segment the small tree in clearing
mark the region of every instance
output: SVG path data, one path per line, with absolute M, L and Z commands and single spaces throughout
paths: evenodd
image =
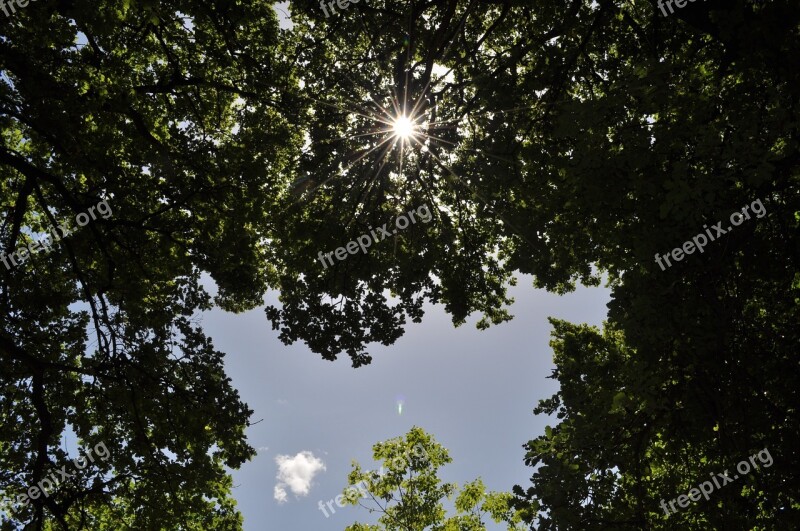
M 466 484 L 459 490 L 455 483 L 443 483 L 438 476 L 438 469 L 452 461 L 446 449 L 420 428 L 414 427 L 404 436 L 373 445 L 373 459 L 383 462 L 380 471 L 365 470 L 355 460 L 343 495 L 347 504 L 362 506 L 370 512 L 379 512 L 378 525 L 355 523 L 347 527 L 344 531 L 486 531 L 484 520 L 487 516 L 497 523 L 506 522 L 508 531 L 521 531 L 525 528 L 516 512 L 510 506 L 511 494 L 506 492 L 487 492 L 480 478 Z M 444 499 L 452 500 L 454 496 L 456 514 L 447 518 L 443 504 Z

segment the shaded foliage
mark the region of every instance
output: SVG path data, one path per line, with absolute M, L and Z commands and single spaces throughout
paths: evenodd
M 208 273 L 218 286 L 217 304 L 236 312 L 261 304 L 271 270 L 264 266 L 267 213 L 291 178 L 285 171 L 301 139 L 286 123 L 296 103 L 296 84 L 282 56 L 277 19 L 270 3 L 138 2 L 124 0 L 103 2 L 34 2 L 2 22 L 0 97 L 0 186 L 2 250 L 9 254 L 64 222 L 75 229 L 75 217 L 105 199 L 113 211 L 54 244 L 51 253 L 36 253 L 14 268 L 0 267 L 0 492 L 13 500 L 68 462 L 65 438 L 87 446 L 103 441 L 112 455 L 60 484 L 50 495 L 8 509 L 11 521 L 36 529 L 188 529 L 240 529 L 226 466 L 236 468 L 255 454 L 243 436 L 251 414 L 223 371 L 223 355 L 202 332 L 197 316 L 215 302 L 201 285 L 201 273 Z

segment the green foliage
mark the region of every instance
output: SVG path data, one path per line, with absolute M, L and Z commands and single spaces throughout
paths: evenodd
M 800 143 L 800 74 L 791 61 L 799 55 L 800 6 L 791 0 L 694 2 L 665 19 L 653 2 L 558 0 L 552 2 L 437 0 L 421 4 L 370 0 L 326 20 L 316 4 L 292 2 L 294 28 L 281 32 L 270 3 L 112 0 L 97 2 L 37 2 L 3 21 L 0 43 L 0 242 L 7 254 L 106 198 L 114 211 L 11 270 L 0 265 L 0 491 L 14 497 L 67 460 L 61 437 L 73 431 L 85 446 L 105 441 L 113 457 L 15 514 L 13 520 L 34 526 L 163 528 L 240 527 L 225 467 L 237 467 L 254 454 L 243 436 L 251 412 L 230 385 L 219 353 L 194 318 L 214 304 L 237 313 L 260 305 L 267 289 L 279 290 L 281 304 L 265 312 L 285 343 L 301 341 L 328 360 L 345 352 L 355 367 L 370 362 L 368 344 L 396 342 L 408 321 L 421 321 L 425 302 L 443 305 L 458 326 L 477 313 L 479 328 L 509 320 L 507 289 L 519 273 L 533 274 L 535 285 L 561 293 L 606 277 L 614 290 L 604 331 L 555 321 L 554 346 L 560 392 L 539 407 L 559 422 L 527 446 L 534 486 L 515 490 L 518 509 L 542 529 L 797 528 L 800 524 L 800 481 L 795 473 L 800 404 L 797 358 Z M 774 453 L 776 467 L 667 518 L 656 503 L 766 446 Z M 769 215 L 753 219 L 664 272 L 652 260 L 753 200 L 762 199 Z M 415 103 L 433 138 L 385 153 L 383 123 L 365 117 L 391 107 L 392 98 Z M 326 269 L 316 258 L 424 203 L 434 216 Z M 389 509 L 408 520 L 417 506 L 424 524 L 445 525 L 440 501 L 456 492 L 421 470 L 424 481 Z M 480 485 L 469 485 L 456 502 L 500 516 L 505 498 L 479 497 Z M 377 481 L 378 495 L 394 495 L 407 479 L 398 468 Z M 218 284 L 216 298 L 202 288 L 203 273 Z M 455 525 L 473 526 L 471 515 L 458 513 Z
M 557 44 L 561 79 L 571 79 L 541 124 L 542 141 L 526 148 L 531 155 L 546 154 L 545 181 L 536 188 L 550 190 L 530 218 L 554 219 L 550 241 L 578 268 L 592 263 L 606 271 L 614 290 L 604 331 L 553 320 L 555 374 L 562 390 L 541 404 L 536 413 L 555 415 L 559 424 L 527 444 L 526 463 L 535 469 L 531 488 L 515 488 L 521 511 L 541 529 L 788 529 L 800 526 L 800 482 L 792 470 L 796 462 L 796 433 L 800 424 L 796 350 L 800 312 L 796 290 L 790 289 L 798 272 L 799 139 L 797 73 L 786 69 L 785 58 L 800 51 L 795 28 L 800 20 L 800 7 L 790 2 L 696 4 L 667 21 L 659 19 L 647 3 L 601 4 L 578 18 L 580 42 Z M 741 480 L 668 517 L 659 506 L 660 499 L 670 500 L 766 446 L 780 465 Z M 727 227 L 729 214 L 762 198 L 768 215 L 752 219 L 664 272 L 652 257 L 670 251 L 720 219 Z M 558 288 L 544 278 L 542 285 Z
M 215 302 L 201 285 L 201 274 L 206 273 L 218 284 L 217 304 L 238 312 L 261 304 L 272 269 L 265 265 L 267 214 L 292 176 L 286 169 L 302 141 L 288 123 L 294 108 L 296 83 L 282 54 L 277 19 L 270 2 L 225 3 L 113 0 L 100 2 L 34 2 L 3 22 L 0 43 L 0 197 L 2 250 L 9 254 L 62 222 L 75 227 L 75 217 L 106 198 L 113 214 L 107 219 L 100 218 L 15 267 L 0 266 L 0 478 L 0 494 L 14 498 L 69 461 L 61 442 L 73 432 L 84 447 L 103 441 L 111 451 L 111 459 L 93 465 L 29 505 L 12 508 L 2 527 L 25 523 L 32 529 L 155 529 L 241 529 L 241 518 L 232 499 L 228 468 L 236 468 L 255 454 L 243 436 L 251 414 L 224 373 L 223 356 L 203 333 L 196 317 Z
M 520 531 L 524 528 L 520 519 L 510 507 L 513 496 L 509 493 L 486 492 L 483 482 L 479 478 L 466 484 L 459 490 L 455 483 L 443 483 L 438 476 L 439 468 L 452 461 L 446 449 L 420 428 L 414 427 L 404 436 L 373 445 L 373 459 L 384 462 L 379 471 L 363 469 L 356 461 L 348 478 L 348 487 L 342 492 L 347 504 L 361 505 L 370 511 L 380 513 L 377 525 L 356 523 L 347 527 L 346 531 L 475 531 L 485 530 L 484 518 L 488 516 L 495 522 L 506 522 L 508 531 Z M 442 502 L 446 499 L 451 501 L 454 495 L 456 514 L 448 518 Z M 367 505 L 362 504 L 358 487 L 366 488 Z

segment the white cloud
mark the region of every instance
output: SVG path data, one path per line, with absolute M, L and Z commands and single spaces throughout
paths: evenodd
M 285 489 L 280 485 L 276 485 L 274 489 L 274 499 L 277 500 L 279 504 L 285 503 L 287 500 L 287 494 Z
M 274 499 L 281 503 L 285 503 L 288 499 L 287 488 L 297 496 L 308 496 L 312 482 L 318 471 L 327 470 L 322 460 L 316 457 L 309 451 L 301 451 L 293 457 L 288 455 L 278 455 L 275 459 L 278 469 L 276 477 L 278 481 L 274 490 Z

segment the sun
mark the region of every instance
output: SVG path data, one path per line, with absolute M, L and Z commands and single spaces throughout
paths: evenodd
M 414 134 L 415 130 L 415 126 L 414 122 L 404 115 L 402 115 L 395 119 L 392 125 L 394 134 L 397 137 L 401 139 L 408 139 Z

